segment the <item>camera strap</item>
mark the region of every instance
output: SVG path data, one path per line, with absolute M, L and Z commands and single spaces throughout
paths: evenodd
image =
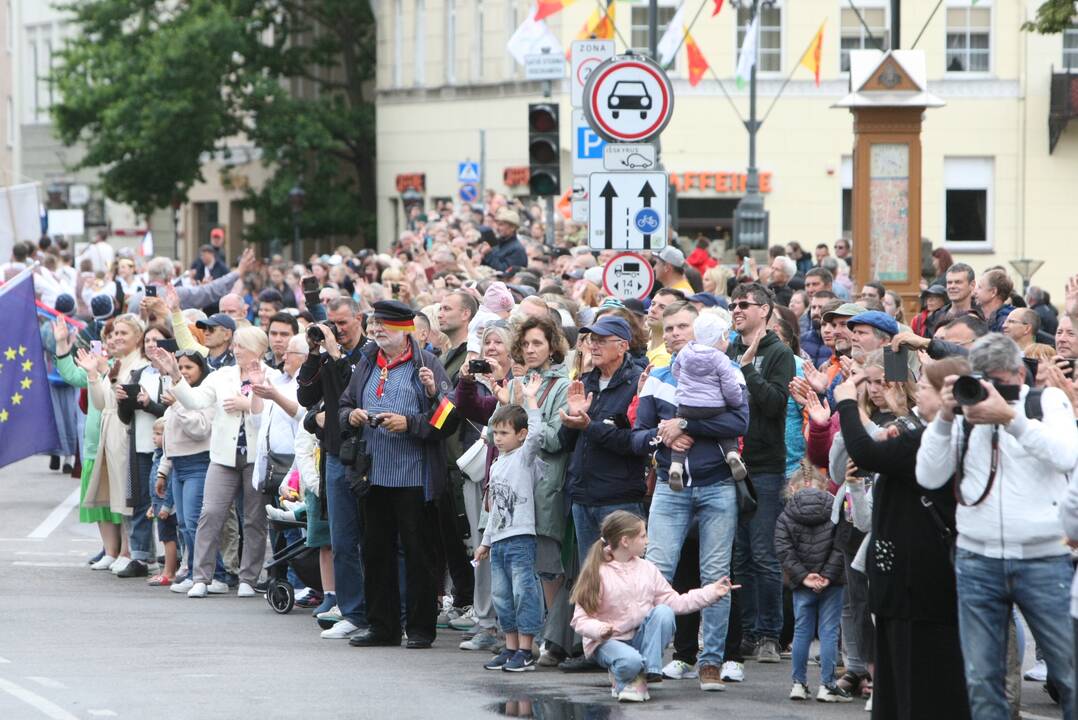
M 965 502 L 961 489 L 961 483 L 964 476 L 964 463 L 969 447 L 970 439 L 974 426 L 963 418 L 962 425 L 962 437 L 958 449 L 958 456 L 956 468 L 955 481 L 953 485 L 956 502 L 963 506 L 974 507 L 979 505 L 985 501 L 993 488 L 997 473 L 1000 458 L 999 439 L 999 425 L 993 425 L 992 430 L 990 470 L 985 489 L 973 504 Z

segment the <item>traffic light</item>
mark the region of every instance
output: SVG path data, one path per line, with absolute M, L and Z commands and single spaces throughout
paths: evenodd
M 556 104 L 548 103 L 529 104 L 528 115 L 529 149 L 529 188 L 531 196 L 549 197 L 558 196 L 560 192 L 559 108 Z

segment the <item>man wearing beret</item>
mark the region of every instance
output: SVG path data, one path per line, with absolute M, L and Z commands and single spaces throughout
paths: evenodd
M 437 522 L 433 501 L 445 491 L 447 461 L 444 440 L 456 430 L 457 420 L 452 413 L 438 428 L 431 422 L 443 397 L 450 391 L 448 378 L 437 358 L 420 347 L 413 337 L 415 311 L 396 301 L 376 301 L 367 330 L 374 343 L 363 349 L 348 386 L 340 399 L 338 419 L 342 428 L 361 433 L 370 459 L 369 488 L 361 501 L 363 524 L 363 557 L 369 630 L 349 639 L 353 647 L 400 646 L 401 632 L 397 542 L 402 544 L 405 563 L 407 615 L 405 625 L 408 649 L 430 648 L 436 636 L 437 583 L 433 562 Z

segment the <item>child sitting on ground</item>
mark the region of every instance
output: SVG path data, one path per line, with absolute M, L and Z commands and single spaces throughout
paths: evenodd
M 714 417 L 730 407 L 741 405 L 745 389 L 745 380 L 740 371 L 719 347 L 726 345 L 730 322 L 715 314 L 705 313 L 697 317 L 693 324 L 694 338 L 675 356 L 671 370 L 677 384 L 675 397 L 677 405 L 677 418 L 684 420 L 700 420 Z M 742 480 L 748 475 L 735 438 L 722 438 L 718 442 L 735 479 Z M 670 490 L 681 491 L 684 487 L 684 464 L 687 453 L 683 451 L 672 451 L 668 482 Z
M 835 669 L 844 594 L 844 566 L 840 549 L 834 542 L 835 535 L 831 515 L 834 498 L 824 490 L 826 479 L 808 463 L 803 461 L 801 467 L 790 477 L 789 488 L 793 491 L 777 521 L 774 540 L 776 553 L 782 565 L 787 586 L 792 589 L 795 624 L 792 652 L 793 686 L 789 697 L 793 700 L 807 700 L 811 696 L 807 684 L 807 662 L 811 644 L 818 631 L 820 642 L 820 665 L 821 683 L 816 699 L 822 702 L 851 702 L 851 695 L 835 684 Z
M 532 648 L 534 637 L 543 627 L 543 598 L 535 571 L 536 549 L 534 489 L 543 472 L 539 452 L 542 440 L 542 416 L 537 403 L 537 395 L 543 379 L 538 375 L 534 375 L 522 388 L 527 410 L 517 405 L 505 405 L 496 410 L 488 425 L 499 453 L 490 470 L 486 503 L 489 514 L 483 538 L 473 557 L 476 563 L 490 555 L 492 597 L 497 619 L 505 635 L 506 649 L 484 665 L 485 669 L 521 672 L 534 670 L 536 666 Z
M 157 535 L 165 549 L 165 565 L 163 570 L 149 579 L 147 584 L 158 586 L 172 584 L 177 574 L 179 563 L 177 544 L 178 536 L 172 489 L 172 484 L 169 480 L 171 469 L 171 461 L 164 457 L 163 450 L 165 418 L 158 418 L 153 425 L 153 440 L 155 447 L 149 480 L 151 500 L 151 505 L 147 512 L 147 518 L 156 519 Z
M 675 628 L 674 615 L 695 612 L 718 601 L 734 588 L 725 577 L 707 586 L 681 594 L 674 591 L 655 565 L 643 558 L 647 545 L 646 524 L 641 518 L 627 511 L 619 510 L 607 516 L 602 523 L 600 537 L 591 547 L 573 590 L 571 601 L 577 605 L 571 625 L 582 637 L 586 655 L 608 669 L 612 695 L 622 702 L 641 702 L 649 699 L 648 682 L 660 682 L 663 653 L 673 636 Z

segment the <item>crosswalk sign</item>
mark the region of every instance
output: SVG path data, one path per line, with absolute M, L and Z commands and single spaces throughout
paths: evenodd
M 479 164 L 476 162 L 466 162 L 458 163 L 458 182 L 463 183 L 478 183 L 480 179 Z

